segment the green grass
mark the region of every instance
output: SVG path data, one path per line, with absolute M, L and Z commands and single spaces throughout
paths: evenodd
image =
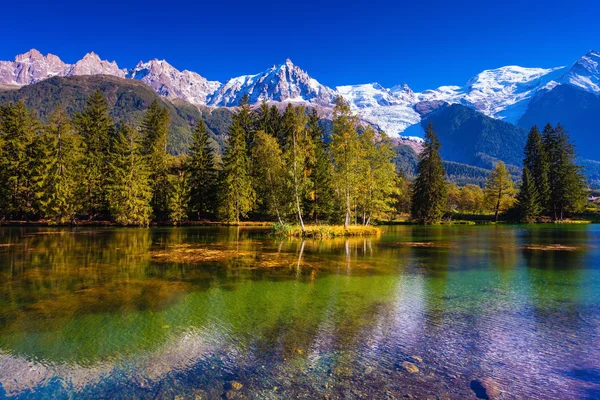
M 375 236 L 381 234 L 381 229 L 373 226 L 351 225 L 346 228 L 342 225 L 305 225 L 305 231 L 303 232 L 300 225 L 274 224 L 273 227 L 273 235 L 283 237 L 326 238 L 356 236 Z

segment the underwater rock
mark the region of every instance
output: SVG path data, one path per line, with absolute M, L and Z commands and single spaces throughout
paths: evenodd
M 409 373 L 414 374 L 419 373 L 419 370 L 417 366 L 411 362 L 406 361 L 402 363 L 402 369 Z
M 499 386 L 497 382 L 491 378 L 487 377 L 485 378 L 472 380 L 470 386 L 474 392 L 477 398 L 489 400 L 494 400 L 499 398 L 501 391 Z

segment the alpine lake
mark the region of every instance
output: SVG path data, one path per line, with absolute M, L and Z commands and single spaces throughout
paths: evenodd
M 484 226 L 384 226 L 379 237 L 320 240 L 276 239 L 263 228 L 209 227 L 135 229 L 119 228 L 0 228 L 0 399 L 95 399 L 99 398 L 174 399 L 403 399 L 600 399 L 600 225 Z

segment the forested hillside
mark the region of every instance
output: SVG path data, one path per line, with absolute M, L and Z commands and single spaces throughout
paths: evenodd
M 0 104 L 21 101 L 43 122 L 47 122 L 59 103 L 60 103 L 70 117 L 84 110 L 87 99 L 98 89 L 105 95 L 112 119 L 118 124 L 125 123 L 135 126 L 139 125 L 147 108 L 155 100 L 168 109 L 171 121 L 170 133 L 168 137 L 168 152 L 177 155 L 188 151 L 191 141 L 192 131 L 201 116 L 208 128 L 210 137 L 218 146 L 219 152 L 222 148 L 224 138 L 231 120 L 231 111 L 227 109 L 211 109 L 207 107 L 199 108 L 183 101 L 178 100 L 171 102 L 159 96 L 148 86 L 142 82 L 105 75 L 56 77 L 17 89 L 0 89 Z

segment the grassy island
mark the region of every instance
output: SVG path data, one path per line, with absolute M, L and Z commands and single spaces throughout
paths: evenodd
M 325 224 L 321 225 L 306 225 L 303 232 L 301 225 L 275 224 L 273 227 L 273 235 L 280 237 L 294 237 L 317 238 L 330 238 L 337 237 L 360 236 L 375 236 L 381 234 L 381 229 L 374 226 L 352 225 L 345 227 L 342 225 L 329 225 Z

